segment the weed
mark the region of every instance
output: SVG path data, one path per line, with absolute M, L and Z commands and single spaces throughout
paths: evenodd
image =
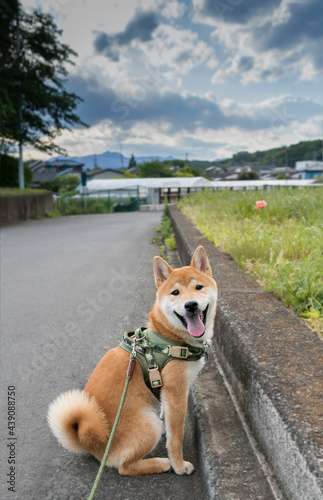
M 160 256 L 164 258 L 168 263 L 167 247 L 172 250 L 176 250 L 176 243 L 175 238 L 172 227 L 171 219 L 167 216 L 168 208 L 168 201 L 165 197 L 164 207 L 161 220 L 161 225 L 156 228 L 158 235 L 153 238 L 151 243 L 156 244 L 161 244 L 160 252 Z
M 172 234 L 172 235 L 166 238 L 165 241 L 166 246 L 170 248 L 170 250 L 176 250 L 176 243 L 174 234 Z
M 48 218 L 58 217 L 62 215 L 61 214 L 57 208 L 55 208 L 51 211 L 45 213 L 47 214 L 45 216 Z
M 220 250 L 231 255 L 239 266 L 258 281 L 264 289 L 273 292 L 287 307 L 291 307 L 301 317 L 305 317 L 318 332 L 323 332 L 323 254 L 322 250 L 323 232 L 323 187 L 311 187 L 293 189 L 275 189 L 262 194 L 268 205 L 260 210 L 254 210 L 259 193 L 258 191 L 241 191 L 235 192 L 227 191 L 215 192 L 205 191 L 182 199 L 179 203 L 179 207 Z

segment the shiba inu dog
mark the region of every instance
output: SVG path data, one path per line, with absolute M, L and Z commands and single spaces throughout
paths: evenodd
M 194 466 L 183 458 L 184 423 L 187 410 L 189 389 L 205 361 L 203 354 L 206 345 L 212 338 L 217 299 L 217 287 L 212 275 L 208 258 L 202 246 L 195 250 L 190 266 L 174 269 L 160 257 L 154 258 L 154 273 L 157 290 L 156 301 L 148 317 L 147 329 L 163 340 L 163 346 L 157 348 L 178 354 L 172 356 L 160 371 L 160 402 L 145 383 L 142 369 L 137 360 L 117 429 L 106 465 L 117 468 L 120 475 L 132 476 L 165 472 L 172 467 L 176 474 L 191 474 L 194 470 Z M 90 453 L 101 462 L 118 409 L 125 381 L 129 358 L 129 352 L 119 346 L 107 352 L 95 369 L 83 391 L 73 390 L 60 395 L 50 406 L 48 412 L 48 421 L 51 429 L 61 444 L 69 450 L 79 453 Z M 164 415 L 168 454 L 169 458 L 143 458 L 155 448 L 163 432 L 163 423 L 159 416 L 160 403 Z

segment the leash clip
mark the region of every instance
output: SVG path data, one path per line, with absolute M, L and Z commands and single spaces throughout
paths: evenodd
M 133 341 L 132 350 L 131 356 L 132 354 L 133 358 L 135 358 L 137 354 L 136 349 L 136 343 L 140 344 L 140 342 L 146 338 L 146 335 L 141 336 L 143 337 L 139 337 L 141 338 L 134 337 Z
M 131 354 L 133 358 L 136 358 L 137 353 L 136 352 L 136 343 L 138 340 L 135 336 L 132 347 L 132 352 Z

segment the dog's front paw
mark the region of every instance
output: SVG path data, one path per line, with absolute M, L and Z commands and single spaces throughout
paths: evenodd
M 193 465 L 189 462 L 188 461 L 184 461 L 182 465 L 179 467 L 173 467 L 174 470 L 176 474 L 181 475 L 189 475 L 193 473 L 195 469 Z

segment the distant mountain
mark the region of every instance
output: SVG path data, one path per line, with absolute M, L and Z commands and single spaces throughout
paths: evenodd
M 105 168 L 118 169 L 122 167 L 127 168 L 129 163 L 130 158 L 125 156 L 121 156 L 121 154 L 117 152 L 106 151 L 105 153 L 94 155 L 95 154 L 84 156 L 76 156 L 72 157 L 73 160 L 78 161 L 84 164 L 84 169 L 93 169 L 97 165 L 103 169 Z M 169 161 L 175 158 L 171 156 L 166 157 L 154 156 L 143 156 L 141 157 L 135 157 L 137 164 L 147 161 L 157 160 L 162 161 Z M 61 159 L 65 158 L 64 156 L 55 157 Z

